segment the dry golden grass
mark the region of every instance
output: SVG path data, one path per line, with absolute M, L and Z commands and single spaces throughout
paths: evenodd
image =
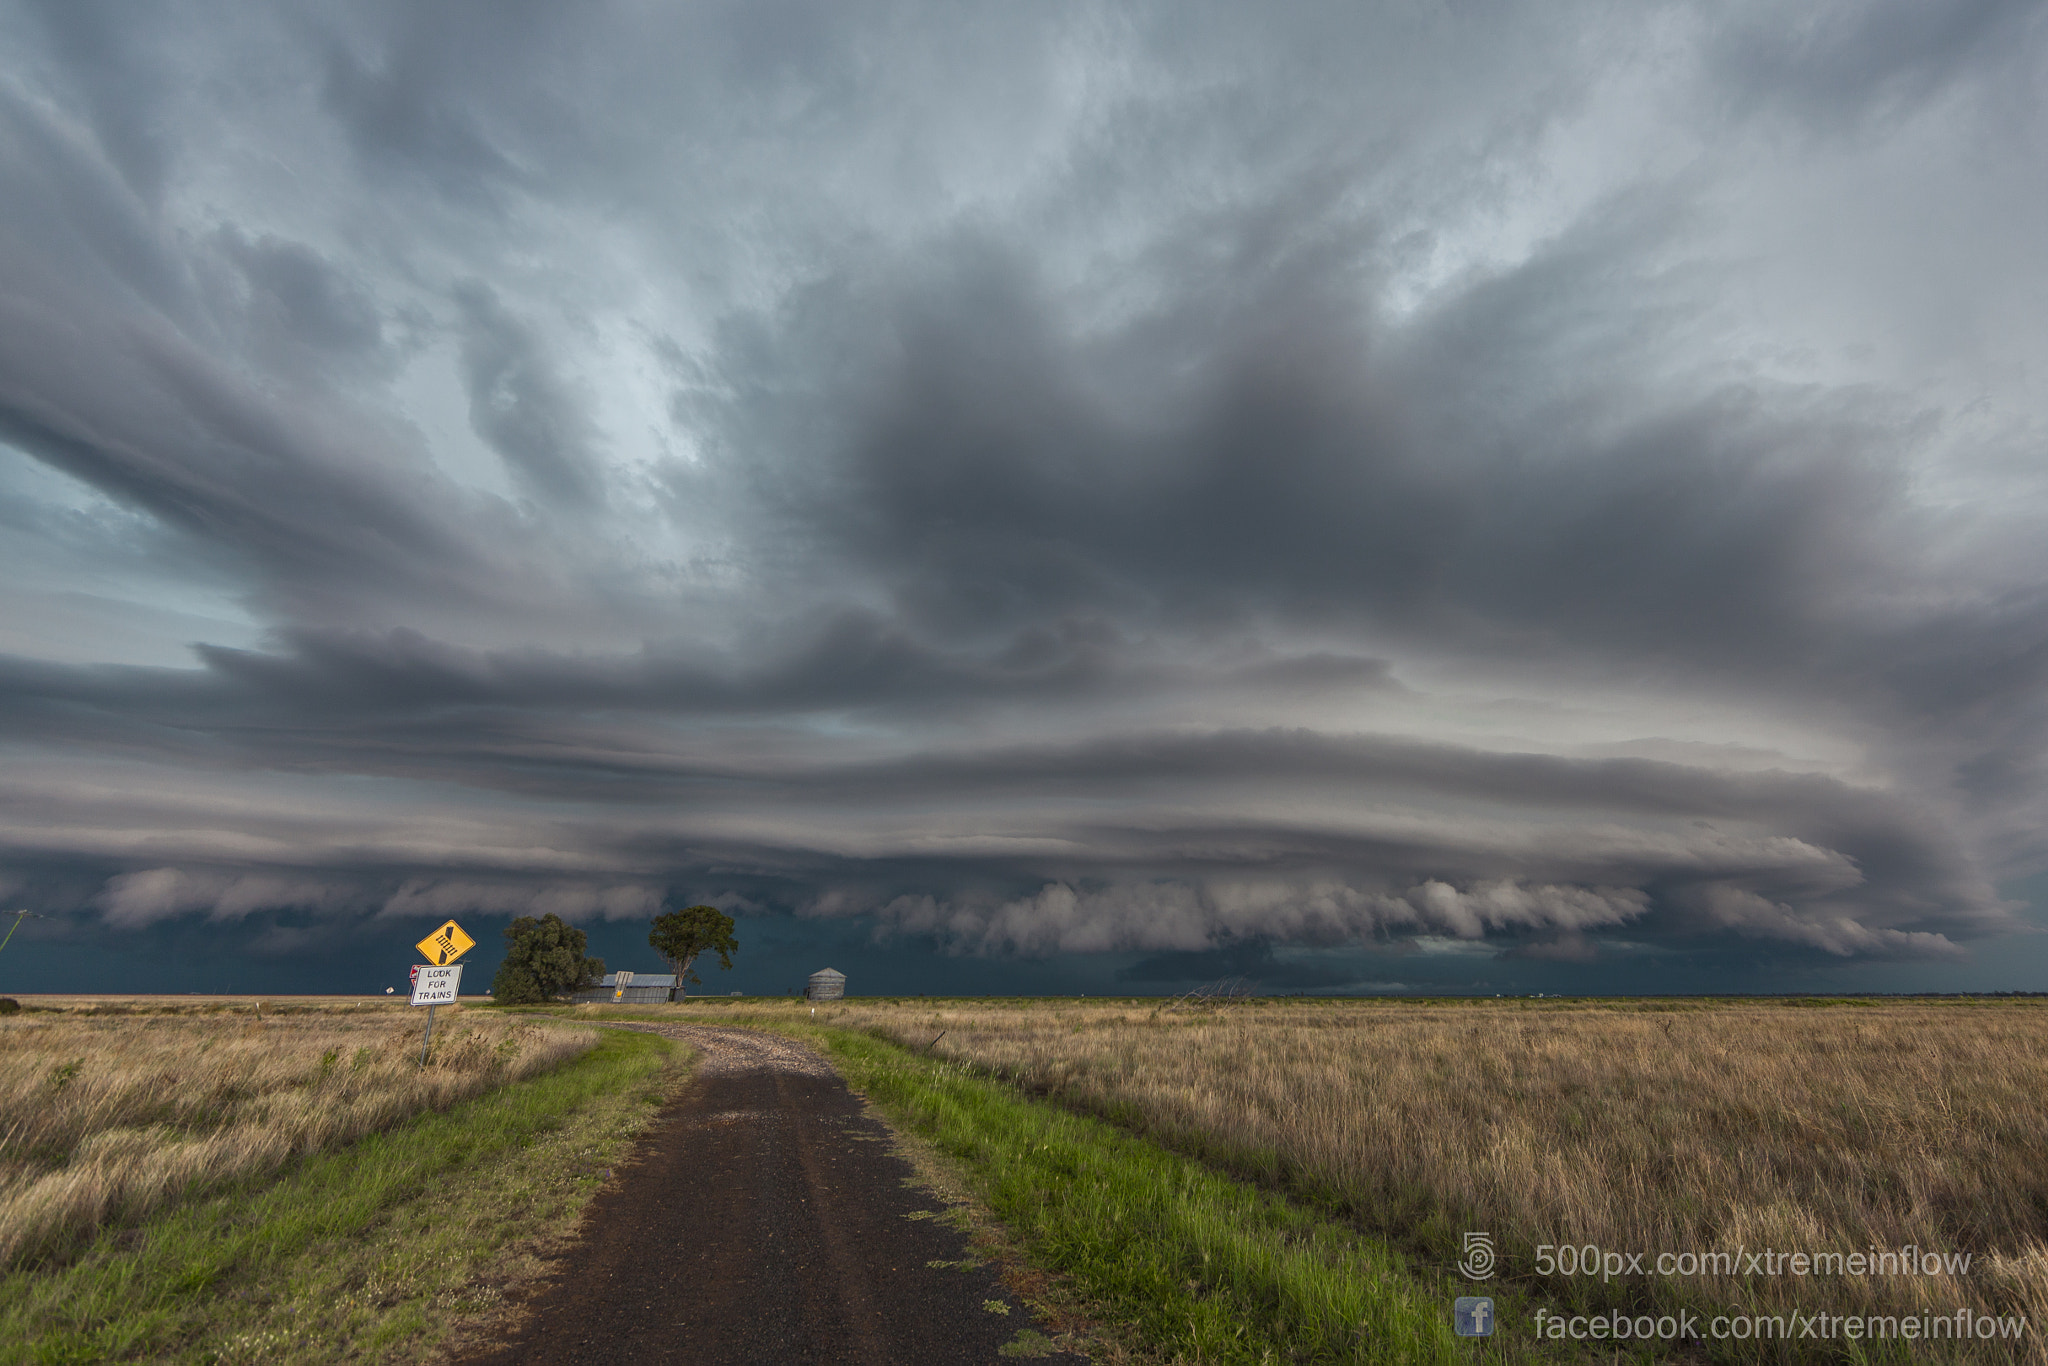
M 423 1110 L 445 1108 L 494 1086 L 544 1070 L 593 1046 L 595 1031 L 561 1023 L 451 1009 L 439 1013 L 427 1066 L 419 1066 L 424 1014 L 389 1004 L 284 1008 L 252 1004 L 232 1009 L 192 1005 L 39 1011 L 0 1018 L 0 1266 L 61 1252 L 109 1221 L 133 1219 L 177 1197 L 274 1170 L 293 1158 L 357 1139 Z
M 817 1023 L 871 1029 L 918 1049 L 972 1063 L 1228 1163 L 1334 1200 L 1355 1220 L 1449 1267 L 1465 1229 L 1492 1232 L 1503 1274 L 1573 1305 L 1687 1306 L 1713 1313 L 1921 1314 L 1973 1310 L 2029 1317 L 2026 1348 L 2004 1343 L 1983 1359 L 2040 1358 L 2048 1309 L 2048 1007 L 2028 1002 L 1859 1003 L 1821 1008 L 1780 1003 L 1260 1002 L 1178 1012 L 1143 1004 L 859 1004 L 820 1007 Z M 1535 1276 L 1538 1244 L 1591 1244 L 1616 1252 L 1943 1250 L 1973 1254 L 1965 1275 L 1640 1275 L 1614 1280 Z

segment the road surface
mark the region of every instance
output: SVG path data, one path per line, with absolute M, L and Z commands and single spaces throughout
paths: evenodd
M 1085 1357 L 1050 1351 L 1050 1330 L 1005 1288 L 993 1267 L 977 1264 L 965 1234 L 942 1219 L 946 1206 L 914 1184 L 911 1166 L 892 1151 L 887 1131 L 814 1051 L 793 1041 L 749 1030 L 656 1024 L 642 1027 L 693 1044 L 704 1053 L 695 1078 L 655 1123 L 633 1159 L 589 1206 L 575 1246 L 529 1304 L 513 1340 L 457 1358 L 465 1366 L 581 1366 L 585 1363 L 859 1363 L 863 1366 L 949 1366 L 1029 1360 L 1081 1364 Z

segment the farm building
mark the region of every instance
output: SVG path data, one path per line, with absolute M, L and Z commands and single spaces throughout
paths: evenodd
M 626 1003 L 630 1004 L 663 1003 L 674 1000 L 675 974 L 622 971 L 605 974 L 602 986 L 576 992 L 572 997 L 573 1003 Z
M 827 967 L 810 975 L 805 992 L 805 999 L 815 1001 L 839 999 L 844 996 L 846 979 L 844 974 Z

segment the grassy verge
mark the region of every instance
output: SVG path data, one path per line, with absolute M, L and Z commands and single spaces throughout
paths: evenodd
M 1022 1097 L 1013 1088 L 865 1035 L 821 1030 L 823 1044 L 846 1078 L 896 1122 L 921 1135 L 964 1168 L 969 1183 L 1042 1265 L 1067 1277 L 1109 1315 L 1136 1327 L 1145 1341 L 1168 1354 L 1208 1362 L 1287 1360 L 1449 1362 L 1465 1359 L 1448 1326 L 1449 1288 L 1424 1284 L 1387 1247 L 1102 1123 Z
M 459 1330 L 485 1325 L 500 1307 L 504 1283 L 535 1264 L 535 1236 L 560 1233 L 626 1150 L 660 1098 L 674 1045 L 658 1037 L 606 1030 L 598 1046 L 552 1071 L 307 1160 L 278 1181 L 245 1181 L 215 1196 L 162 1212 L 141 1229 L 104 1235 L 63 1268 L 0 1275 L 0 1363 L 64 1363 L 127 1360 L 210 1362 L 421 1360 Z
M 0 1268 L 59 1263 L 105 1228 L 140 1225 L 152 1212 L 243 1181 L 259 1181 L 309 1154 L 339 1148 L 426 1110 L 442 1110 L 508 1083 L 552 1070 L 598 1040 L 592 1029 L 459 1008 L 446 1012 L 425 1066 L 421 1066 L 421 1020 L 403 1004 L 279 1010 L 261 1001 L 248 1010 L 111 1008 L 37 1012 L 0 1023 Z

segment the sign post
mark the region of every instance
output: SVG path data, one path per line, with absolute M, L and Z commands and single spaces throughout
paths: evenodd
M 451 963 L 474 945 L 474 941 L 455 921 L 451 920 L 414 946 L 431 961 L 429 965 L 414 966 L 410 1005 L 426 1005 L 429 1011 L 420 1063 L 424 1068 L 431 1039 L 435 1006 L 439 1004 L 456 1004 L 463 967 Z

